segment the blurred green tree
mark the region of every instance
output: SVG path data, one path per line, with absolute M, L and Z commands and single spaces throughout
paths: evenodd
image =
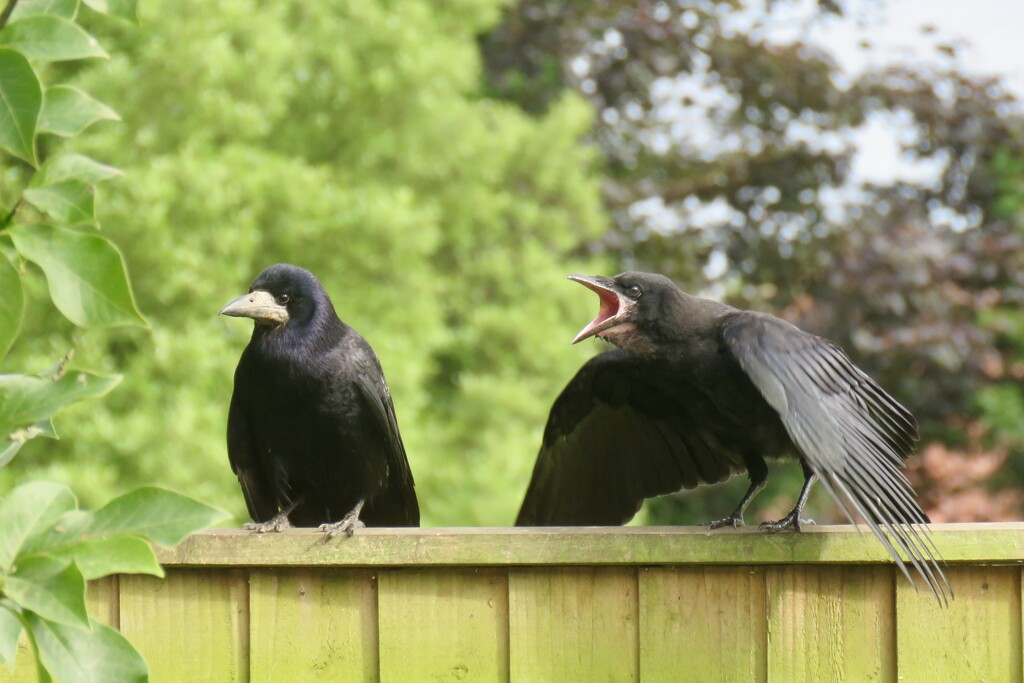
M 241 497 L 226 460 L 224 435 L 232 372 L 251 330 L 215 314 L 265 266 L 282 260 L 307 267 L 322 279 L 340 314 L 376 347 L 391 386 L 427 524 L 508 524 L 512 521 L 529 475 L 548 406 L 588 352 L 568 346 L 589 297 L 562 279 L 569 271 L 607 271 L 609 264 L 580 252 L 580 245 L 603 235 L 597 153 L 580 141 L 591 126 L 591 110 L 579 97 L 567 92 L 540 118 L 480 96 L 481 66 L 475 36 L 497 22 L 501 3 L 491 0 L 379 2 L 262 3 L 255 0 L 156 0 L 143 6 L 142 29 L 102 25 L 115 58 L 77 73 L 74 81 L 101 99 L 117 99 L 124 124 L 100 127 L 75 149 L 98 151 L 129 174 L 133 182 L 105 186 L 103 230 L 123 247 L 139 302 L 149 316 L 152 331 L 71 332 L 83 357 L 124 370 L 125 383 L 104 405 L 69 411 L 67 441 L 39 448 L 3 477 L 43 476 L 72 484 L 87 502 L 104 498 L 136 481 L 161 482 L 245 515 Z M 60 340 L 41 335 L 19 352 L 19 364 L 52 355 Z M 26 339 L 43 323 L 28 317 Z

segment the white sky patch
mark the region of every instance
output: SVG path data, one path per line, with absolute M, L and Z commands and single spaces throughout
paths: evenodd
M 742 148 L 742 140 L 734 134 L 728 134 L 718 122 L 725 121 L 735 113 L 740 101 L 738 97 L 719 84 L 712 83 L 708 78 L 707 61 L 697 58 L 692 72 L 682 73 L 672 78 L 659 76 L 651 85 L 650 94 L 655 119 L 661 125 L 651 133 L 649 142 L 656 153 L 666 154 L 673 145 L 688 156 L 710 160 L 724 153 L 735 152 Z
M 834 77 L 838 87 L 846 87 L 863 72 L 898 63 L 956 71 L 981 77 L 998 76 L 1011 95 L 1024 102 L 1024 47 L 1021 32 L 1024 22 L 1024 0 L 852 0 L 844 17 L 830 16 L 822 21 L 818 0 L 776 0 L 767 15 L 768 0 L 745 0 L 743 12 L 724 12 L 723 31 L 727 34 L 750 33 L 754 39 L 782 45 L 800 40 L 829 54 L 840 69 Z M 817 195 L 827 222 L 837 224 L 847 221 L 860 204 L 870 200 L 865 184 L 885 186 L 899 181 L 927 188 L 936 184 L 950 159 L 940 152 L 925 159 L 903 149 L 917 141 L 909 111 L 872 113 L 860 128 L 838 132 L 821 130 L 812 122 L 795 119 L 789 122 L 785 141 L 832 153 L 855 148 L 849 180 L 842 188 L 821 187 Z M 709 78 L 707 60 L 698 53 L 692 71 L 672 78 L 658 78 L 651 85 L 651 98 L 658 126 L 643 143 L 657 153 L 669 153 L 674 149 L 691 158 L 706 160 L 741 150 L 756 154 L 756 132 L 735 131 L 726 124 L 740 103 L 732 93 Z M 740 224 L 747 219 L 721 198 L 707 204 L 693 197 L 670 207 L 659 197 L 641 200 L 629 208 L 632 218 L 663 234 Z M 980 216 L 962 216 L 942 206 L 929 207 L 931 222 L 963 230 L 979 223 Z M 724 253 L 714 248 L 703 270 L 711 285 L 727 274 L 729 261 Z M 783 237 L 802 228 L 794 224 L 773 225 L 769 229 Z M 684 13 L 683 24 L 691 29 L 698 24 L 696 12 Z M 578 78 L 589 72 L 588 63 L 570 65 Z M 603 41 L 614 47 L 618 37 L 605 34 Z M 943 96 L 943 83 L 935 82 L 936 94 Z
M 818 0 L 793 0 L 775 3 L 771 15 L 766 15 L 766 0 L 746 0 L 744 10 L 727 16 L 724 22 L 726 32 L 745 31 L 779 45 L 801 40 L 817 47 L 835 59 L 842 72 L 837 81 L 841 88 L 865 71 L 901 63 L 950 68 L 978 76 L 1000 76 L 1008 90 L 1019 100 L 1024 100 L 1024 50 L 1020 36 L 1024 21 L 1024 0 L 915 0 L 863 1 L 850 3 L 845 17 L 831 16 L 819 22 Z M 900 146 L 913 131 L 908 120 L 874 115 L 862 128 L 853 131 L 850 138 L 857 149 L 850 178 L 855 185 L 866 182 L 882 185 L 903 181 L 921 185 L 934 185 L 948 160 L 940 158 L 921 160 L 902 152 Z M 836 139 L 811 142 L 813 127 L 795 127 L 786 137 L 830 150 L 841 144 Z M 954 47 L 952 55 L 939 47 Z M 935 90 L 941 96 L 941 82 Z
M 879 185 L 889 185 L 899 181 L 923 187 L 933 187 L 948 164 L 948 157 L 942 153 L 924 158 L 902 151 L 902 146 L 914 142 L 917 133 L 912 126 L 909 114 L 905 117 L 878 112 L 869 115 L 864 125 L 854 132 L 853 139 L 858 151 L 853 160 L 850 177 L 854 183 L 869 181 Z
M 956 63 L 968 73 L 1001 76 L 1019 99 L 1024 97 L 1024 51 L 1021 47 L 1021 29 L 1024 24 L 1024 3 L 1019 0 L 893 0 L 876 11 L 868 7 L 854 12 L 853 20 L 830 20 L 822 30 L 809 36 L 811 41 L 827 48 L 847 72 L 854 74 L 889 63 L 908 60 L 947 64 Z M 956 60 L 936 49 L 941 45 L 957 46 Z M 859 44 L 865 40 L 874 48 L 866 51 Z M 931 32 L 921 31 L 923 25 L 933 27 Z

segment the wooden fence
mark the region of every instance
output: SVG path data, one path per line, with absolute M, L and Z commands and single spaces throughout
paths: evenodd
M 943 610 L 928 592 L 916 590 L 901 576 L 873 536 L 845 527 L 813 527 L 802 533 L 767 535 L 753 530 L 717 531 L 690 528 L 482 529 L 360 530 L 354 537 L 330 539 L 307 529 L 261 535 L 235 530 L 215 530 L 192 536 L 174 551 L 161 551 L 167 580 L 133 576 L 111 577 L 90 585 L 89 603 L 93 615 L 120 629 L 147 658 L 153 681 L 186 682 L 419 681 L 615 682 L 876 681 L 932 683 L 1022 682 L 1021 566 L 1024 561 L 1024 524 L 935 525 L 933 538 L 948 562 L 946 571 L 957 597 Z M 23 651 L 14 669 L 0 672 L 2 680 L 34 680 Z

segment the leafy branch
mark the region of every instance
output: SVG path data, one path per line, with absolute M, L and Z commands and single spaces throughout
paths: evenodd
M 0 363 L 17 339 L 26 307 L 22 278 L 30 275 L 25 265 L 32 262 L 45 276 L 53 305 L 79 328 L 146 324 L 136 305 L 121 253 L 112 242 L 100 234 L 95 206 L 96 186 L 121 172 L 82 155 L 67 152 L 42 160 L 36 150 L 40 134 L 72 138 L 99 121 L 119 118 L 113 110 L 75 87 L 59 84 L 47 86 L 40 76 L 49 62 L 107 57 L 101 46 L 75 22 L 80 0 L 8 0 L 0 17 L 0 149 L 35 170 L 0 225 L 0 351 Z M 119 497 L 96 512 L 81 511 L 71 490 L 60 484 L 30 482 L 17 487 L 0 500 L 0 661 L 13 661 L 23 633 L 32 648 L 40 681 L 137 681 L 149 678 L 143 659 L 120 634 L 90 618 L 85 607 L 85 582 L 114 573 L 163 574 L 150 543 L 170 545 L 223 517 L 221 512 L 178 494 L 155 488 L 142 488 Z M 121 379 L 69 367 L 70 355 L 42 374 L 0 374 L 0 466 L 6 465 L 29 440 L 58 437 L 51 418 L 70 403 L 107 394 Z M 135 20 L 136 0 L 82 0 L 96 11 Z

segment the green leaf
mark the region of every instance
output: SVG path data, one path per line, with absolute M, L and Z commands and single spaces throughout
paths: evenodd
M 0 45 L 16 49 L 31 59 L 42 61 L 63 61 L 97 57 L 110 57 L 94 38 L 73 22 L 59 16 L 40 14 L 28 16 L 7 25 L 0 33 Z
M 91 8 L 98 12 L 128 20 L 134 22 L 138 22 L 137 11 L 137 4 L 138 0 L 84 0 Z
M 68 550 L 82 541 L 85 530 L 91 525 L 93 517 L 90 511 L 75 509 L 64 514 L 44 533 L 35 535 L 22 546 L 21 557 L 28 557 L 42 555 L 62 559 Z M 76 558 L 66 557 L 69 561 Z
M 89 620 L 85 600 L 85 580 L 78 566 L 69 559 L 57 559 L 42 555 L 18 561 L 14 573 L 4 579 L 4 594 L 25 610 L 29 610 L 48 620 L 85 629 L 89 629 Z
M 107 538 L 89 538 L 64 548 L 55 556 L 73 559 L 87 581 L 114 574 L 147 574 L 163 578 L 164 573 L 149 542 L 137 536 L 118 535 Z
M 24 445 L 27 441 L 13 440 L 4 441 L 0 440 L 0 467 L 4 466 L 13 459 Z
M 47 14 L 62 17 L 73 21 L 77 13 L 79 0 L 20 0 L 11 16 L 11 22 L 30 15 Z
M 30 482 L 17 487 L 0 502 L 0 568 L 9 573 L 14 562 L 23 547 L 32 537 L 45 532 L 65 513 L 75 508 L 77 503 L 74 496 L 66 486 L 47 482 Z
M 95 187 L 80 180 L 70 179 L 50 185 L 25 189 L 23 193 L 26 200 L 37 208 L 63 223 L 69 224 L 84 223 L 95 224 Z
M 105 376 L 82 371 L 70 371 L 55 379 L 24 375 L 0 375 L 0 434 L 10 439 L 25 440 L 39 436 L 50 436 L 46 429 L 39 429 L 39 423 L 50 419 L 52 415 L 67 405 L 80 400 L 103 396 L 121 381 L 119 376 Z
M 157 487 L 141 487 L 111 501 L 94 513 L 94 523 L 88 530 L 90 537 L 114 533 L 134 534 L 146 537 L 163 546 L 174 546 L 190 533 L 207 527 L 214 523 L 227 517 L 226 513 L 177 493 Z
M 120 120 L 118 113 L 79 89 L 64 85 L 58 85 L 47 89 L 45 93 L 43 106 L 37 129 L 40 132 L 47 132 L 66 137 L 75 136 L 96 122 L 102 120 Z
M 9 601 L 4 604 L 0 605 L 0 663 L 13 663 L 17 650 L 18 641 L 23 630 L 23 626 L 17 615 L 12 612 L 13 605 L 8 609 Z
M 123 325 L 128 324 L 147 325 L 136 306 L 126 273 L 122 255 L 113 243 L 101 236 L 41 224 L 19 226 L 10 233 L 16 248 L 22 256 L 40 266 L 46 275 L 51 297 L 58 310 L 73 323 L 81 327 Z
M 25 307 L 25 301 L 20 274 L 17 268 L 4 254 L 0 254 L 0 291 L 4 293 L 0 298 L 0 361 L 2 361 L 12 346 L 19 333 L 23 318 Z
M 102 164 L 86 156 L 72 153 L 64 153 L 48 159 L 36 173 L 30 182 L 29 186 L 34 188 L 55 184 L 68 179 L 76 179 L 93 185 L 113 177 L 123 175 L 122 171 L 114 167 Z
M 35 166 L 37 161 L 34 141 L 37 123 L 42 107 L 42 91 L 38 78 L 25 56 L 13 50 L 0 48 L 0 147 Z M 0 31 L 0 39 L 9 30 Z
M 10 434 L 6 442 L 0 440 L 0 467 L 5 466 L 18 452 L 27 441 L 37 437 L 57 439 L 58 437 L 51 420 L 47 419 L 26 427 L 17 430 Z
M 148 680 L 148 671 L 144 661 L 123 636 L 111 629 L 93 620 L 90 632 L 45 620 L 32 613 L 26 613 L 26 623 L 36 643 L 42 662 L 50 674 L 63 683 L 131 683 Z

